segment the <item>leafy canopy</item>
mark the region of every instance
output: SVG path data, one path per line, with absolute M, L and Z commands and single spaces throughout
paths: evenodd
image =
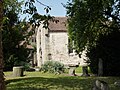
M 120 1 L 118 0 L 73 0 L 71 1 L 69 0 L 66 6 L 65 6 L 67 10 L 68 22 L 68 30 L 70 39 L 73 43 L 74 40 L 74 47 L 78 53 L 85 49 L 85 47 L 95 46 L 96 44 L 96 42 L 101 34 L 103 35 L 107 35 L 109 33 L 113 30 L 116 29 L 120 29 Z
M 34 33 L 34 29 L 35 28 L 27 29 L 31 27 L 29 26 L 33 26 L 33 28 L 36 24 L 39 25 L 40 23 L 40 21 L 46 21 L 44 22 L 46 26 L 48 25 L 47 20 L 51 18 L 49 15 L 43 15 L 38 14 L 36 6 L 34 4 L 36 0 L 28 0 L 25 2 L 21 0 L 22 1 L 16 0 L 11 0 L 13 1 L 8 0 L 4 0 L 4 15 L 2 33 L 3 49 L 3 53 L 5 65 L 5 70 L 11 70 L 14 65 L 20 65 L 24 63 L 22 62 L 29 62 L 28 57 L 30 52 L 26 47 L 29 43 L 29 41 L 31 37 Z M 28 21 L 25 20 L 27 19 L 20 20 L 20 16 L 22 12 L 23 13 L 29 15 L 30 17 Z M 46 7 L 47 14 L 50 8 L 48 6 L 44 6 Z M 25 8 L 24 12 L 22 9 L 22 5 L 25 4 Z
M 22 11 L 22 7 L 20 6 L 24 3 L 23 2 L 19 2 L 16 0 L 8 1 L 10 0 L 5 0 L 4 3 L 4 16 L 2 32 L 3 50 L 4 64 L 5 68 L 3 69 L 7 70 L 11 70 L 12 68 L 15 64 L 19 64 L 20 66 L 20 62 L 27 62 L 28 52 L 24 45 L 25 44 L 21 45 L 22 40 L 23 41 L 26 41 L 29 37 L 31 34 L 27 31 L 29 26 L 28 25 L 25 21 L 26 20 L 20 21 L 19 16 L 19 15 Z

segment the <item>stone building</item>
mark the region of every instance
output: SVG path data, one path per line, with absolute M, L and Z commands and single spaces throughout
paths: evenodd
M 37 57 L 36 61 L 33 61 L 37 63 L 37 66 L 41 67 L 41 65 L 45 63 L 45 61 L 51 60 L 56 61 L 58 61 L 62 63 L 67 65 L 70 64 L 78 64 L 82 62 L 83 62 L 81 58 L 79 58 L 77 54 L 76 54 L 73 49 L 73 51 L 74 52 L 70 53 L 68 47 L 69 42 L 68 38 L 67 25 L 66 27 L 67 22 L 67 18 L 65 17 L 56 17 L 54 18 L 59 21 L 57 23 L 55 22 L 49 22 L 49 28 L 47 29 L 43 28 L 43 25 L 42 24 L 37 28 L 35 36 L 36 36 L 36 45 L 37 51 L 36 53 Z

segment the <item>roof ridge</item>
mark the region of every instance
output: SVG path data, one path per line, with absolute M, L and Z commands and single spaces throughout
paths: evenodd
M 49 27 L 50 31 L 67 31 L 66 25 L 67 23 L 67 17 L 56 17 L 54 18 L 59 20 L 60 21 L 56 23 L 52 22 L 49 23 Z

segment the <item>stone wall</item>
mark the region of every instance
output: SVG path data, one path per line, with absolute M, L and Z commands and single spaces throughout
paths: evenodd
M 37 55 L 41 55 L 37 57 L 39 58 L 38 59 L 38 63 L 42 64 L 44 64 L 45 61 L 49 60 L 58 61 L 66 65 L 71 64 L 76 64 L 74 65 L 78 64 L 82 66 L 86 66 L 87 65 L 84 60 L 85 58 L 86 60 L 85 51 L 83 53 L 82 58 L 78 58 L 80 57 L 73 51 L 73 53 L 69 53 L 68 48 L 68 36 L 67 32 L 50 32 L 46 33 L 47 30 L 45 29 L 41 29 L 41 32 L 38 33 L 41 33 L 40 37 L 38 39 L 42 39 L 40 41 L 39 40 L 36 40 L 41 44 L 36 47 L 38 47 L 37 49 L 38 53 L 42 52 L 40 53 L 42 54 L 37 54 Z M 39 64 L 37 65 L 40 66 Z M 41 56 L 41 59 L 40 58 L 40 57 Z
M 64 62 L 67 60 L 68 60 L 68 37 L 67 32 L 50 32 L 49 35 L 49 53 L 51 56 L 51 58 L 49 59 L 57 61 Z
M 58 61 L 64 64 L 79 64 L 84 66 L 85 65 L 84 63 L 84 59 L 86 59 L 84 54 L 83 52 L 82 58 L 78 58 L 80 57 L 73 51 L 73 53 L 69 53 L 68 46 L 68 34 L 67 29 L 63 22 L 64 22 L 64 18 L 59 18 L 60 21 L 57 23 L 55 23 L 51 22 L 50 24 L 50 28 L 48 29 L 43 28 L 43 27 L 42 23 L 38 28 L 36 36 L 36 40 L 37 54 L 37 66 L 39 66 L 39 67 L 43 64 L 44 64 L 45 61 L 49 60 Z M 58 27 L 60 28 L 57 28 Z

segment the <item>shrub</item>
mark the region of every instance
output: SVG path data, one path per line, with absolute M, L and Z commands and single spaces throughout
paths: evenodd
M 120 31 L 114 30 L 114 31 L 108 34 L 109 35 L 101 36 L 97 42 L 97 43 L 96 47 L 91 47 L 89 48 L 89 52 L 87 54 L 88 58 L 89 56 L 90 62 L 91 60 L 90 67 L 91 71 L 95 74 L 98 74 L 98 61 L 100 57 L 103 61 L 103 75 L 106 76 L 120 76 L 120 67 L 119 69 L 120 63 L 120 46 L 119 48 L 120 44 Z
M 61 63 L 57 61 L 46 61 L 45 63 L 41 68 L 42 71 L 45 72 L 53 73 L 57 74 L 58 73 L 59 74 L 64 72 L 64 65 Z

